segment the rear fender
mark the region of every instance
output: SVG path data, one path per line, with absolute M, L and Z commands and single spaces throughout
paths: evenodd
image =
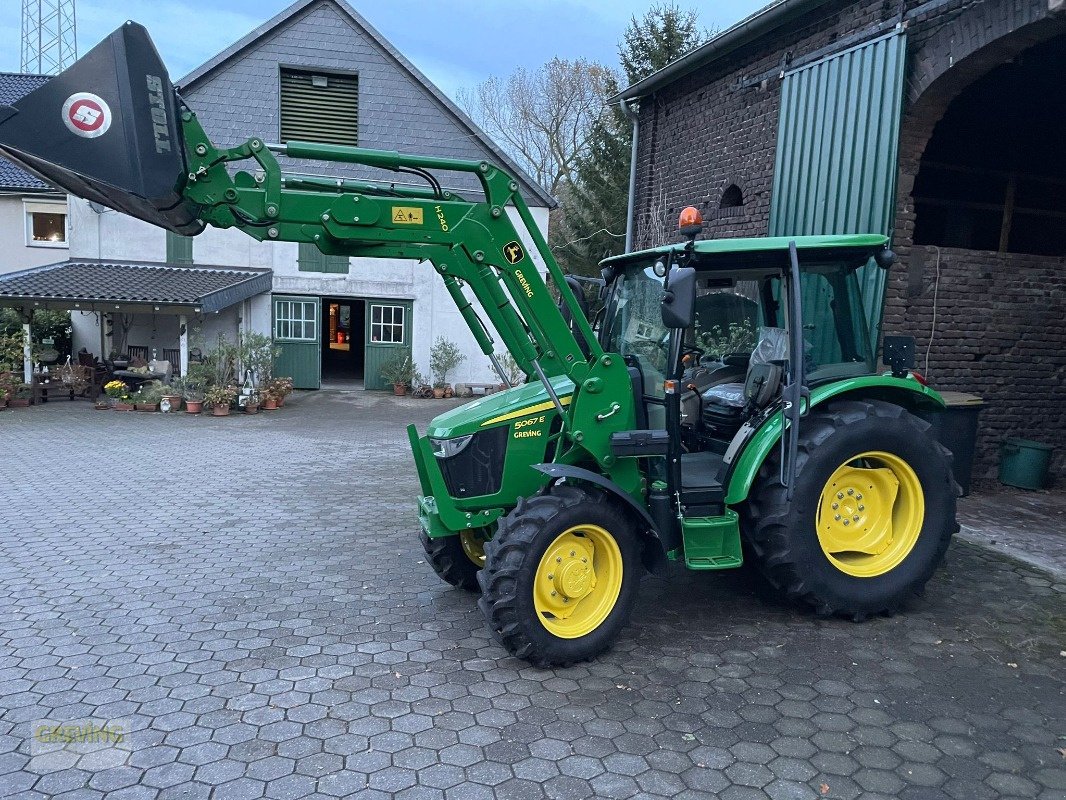
M 570 465 L 551 463 L 532 465 L 532 468 L 547 475 L 552 479 L 566 478 L 582 481 L 597 486 L 620 501 L 626 509 L 632 512 L 639 521 L 638 528 L 644 545 L 642 557 L 645 568 L 650 572 L 659 574 L 664 570 L 667 560 L 667 552 L 655 523 L 648 511 L 618 485 L 602 475 L 587 469 Z
M 819 386 L 811 390 L 810 407 L 815 407 L 829 400 L 846 396 L 851 398 L 876 399 L 897 404 L 909 409 L 922 408 L 943 408 L 945 403 L 937 392 L 909 378 L 896 378 L 889 375 L 875 375 L 847 379 Z M 725 501 L 728 506 L 745 501 L 763 463 L 779 443 L 782 432 L 782 414 L 778 411 L 770 416 L 755 432 L 736 457 L 728 477 Z

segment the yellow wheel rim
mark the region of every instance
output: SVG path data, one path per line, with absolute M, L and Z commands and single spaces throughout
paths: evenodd
M 459 538 L 462 549 L 468 559 L 480 568 L 483 568 L 485 563 L 485 554 L 484 550 L 485 538 L 484 534 L 478 530 L 464 530 L 459 533 Z
M 850 459 L 833 472 L 822 491 L 816 521 L 817 534 L 823 553 L 836 568 L 854 577 L 871 578 L 890 572 L 904 560 L 916 544 L 924 521 L 925 507 L 922 486 L 913 468 L 896 454 L 880 451 L 869 451 Z
M 548 546 L 535 573 L 533 592 L 534 606 L 541 624 L 553 635 L 567 639 L 579 638 L 593 632 L 609 616 L 617 601 L 622 584 L 623 570 L 622 554 L 613 536 L 603 528 L 593 525 L 580 525 L 571 528 L 560 535 Z

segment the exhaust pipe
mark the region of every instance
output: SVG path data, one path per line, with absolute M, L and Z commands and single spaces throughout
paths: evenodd
M 64 71 L 11 106 L 0 106 L 0 152 L 10 160 L 72 194 L 128 214 L 181 235 L 195 235 L 205 228 L 197 216 L 198 207 L 183 198 L 187 172 L 181 118 L 182 105 L 145 27 L 129 21 Z

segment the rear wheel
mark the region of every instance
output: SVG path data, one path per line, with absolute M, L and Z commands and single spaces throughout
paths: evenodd
M 942 560 L 957 525 L 955 519 L 956 489 L 952 474 L 950 453 L 928 435 L 928 424 L 895 405 L 878 401 L 843 401 L 802 420 L 794 490 L 791 502 L 779 478 L 780 457 L 776 453 L 763 465 L 744 515 L 745 540 L 760 572 L 776 589 L 824 614 L 844 614 L 859 620 L 872 613 L 893 611 L 922 589 Z
M 591 658 L 608 648 L 628 621 L 640 578 L 640 546 L 631 522 L 601 492 L 569 486 L 555 486 L 549 492 L 521 502 L 502 520 L 493 539 L 486 543 L 486 566 L 478 576 L 483 591 L 479 604 L 495 637 L 509 652 L 538 666 L 561 666 Z
M 485 563 L 484 546 L 487 536 L 483 529 L 464 530 L 455 535 L 431 539 L 423 530 L 419 536 L 429 561 L 434 570 L 445 582 L 468 591 L 476 592 L 480 589 L 477 579 L 477 573 Z

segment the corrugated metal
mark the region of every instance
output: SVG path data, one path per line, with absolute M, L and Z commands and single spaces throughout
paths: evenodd
M 353 146 L 358 146 L 358 78 L 354 75 L 308 72 L 282 69 L 280 79 L 280 134 L 282 142 L 297 140 Z
M 899 135 L 902 107 L 906 41 L 904 33 L 893 33 L 833 55 L 784 76 L 769 230 L 771 236 L 891 232 L 895 204 Z M 882 312 L 885 272 L 871 264 L 859 275 L 872 341 L 877 342 Z M 829 320 L 810 319 L 816 330 L 831 331 Z M 815 305 L 828 310 L 828 304 L 811 298 Z

